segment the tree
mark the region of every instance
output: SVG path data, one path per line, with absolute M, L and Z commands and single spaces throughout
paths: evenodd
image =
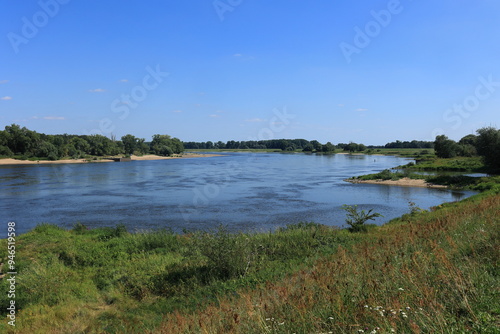
M 309 144 L 306 145 L 303 149 L 304 152 L 312 152 L 314 149 L 313 145 L 309 143 Z
M 322 151 L 325 152 L 333 152 L 335 151 L 335 147 L 331 142 L 327 142 L 326 144 L 322 146 Z
M 448 137 L 444 135 L 437 135 L 436 138 L 434 142 L 434 146 L 436 153 L 436 155 L 440 158 L 452 158 L 456 156 L 460 153 L 460 147 L 455 141 L 448 139 Z
M 50 159 L 51 160 L 57 160 L 60 156 L 58 149 L 55 145 L 47 141 L 43 141 L 37 148 L 35 155 L 38 157 L 46 157 Z
M 152 150 L 155 154 L 165 156 L 170 156 L 174 154 L 179 154 L 184 151 L 184 147 L 181 141 L 168 135 L 163 135 L 155 134 L 150 146 Z
M 126 135 L 121 137 L 121 140 L 123 144 L 124 148 L 124 153 L 131 156 L 138 147 L 138 138 L 130 134 L 128 134 Z
M 319 152 L 322 151 L 322 147 L 323 145 L 316 140 L 313 140 L 309 143 L 313 146 L 314 150 Z
M 495 170 L 500 170 L 500 130 L 496 129 L 492 127 L 485 127 L 477 130 L 478 135 L 476 143 L 476 148 L 479 155 L 483 157 L 485 164 L 489 167 Z

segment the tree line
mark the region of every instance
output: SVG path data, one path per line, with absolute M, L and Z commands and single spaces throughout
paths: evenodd
M 214 142 L 210 141 L 204 142 L 183 142 L 185 149 L 272 149 L 286 151 L 294 151 L 299 150 L 313 152 L 332 152 L 339 149 L 349 152 L 361 152 L 367 149 L 382 148 L 402 148 L 431 149 L 435 146 L 433 141 L 419 141 L 415 140 L 411 141 L 397 141 L 388 143 L 384 146 L 367 146 L 363 144 L 351 142 L 349 143 L 339 143 L 335 145 L 330 142 L 322 144 L 316 140 L 309 141 L 304 139 L 275 139 L 273 140 L 247 141 L 236 141 L 232 140 L 225 142 L 220 141 Z
M 7 157 L 20 157 L 25 159 L 32 158 L 45 158 L 51 160 L 56 160 L 67 157 L 76 159 L 91 156 L 105 156 L 141 154 L 154 154 L 164 156 L 169 156 L 182 153 L 184 149 L 182 142 L 178 139 L 170 136 L 157 134 L 153 136 L 152 141 L 148 143 L 142 138 L 138 138 L 130 134 L 125 135 L 119 140 L 101 135 L 71 135 L 67 134 L 57 135 L 49 135 L 36 132 L 15 124 L 13 124 L 0 131 L 0 156 Z
M 494 170 L 500 170 L 500 130 L 493 127 L 485 127 L 476 131 L 477 135 L 473 134 L 468 135 L 462 138 L 457 142 L 444 135 L 438 135 L 435 140 L 434 145 L 436 155 L 441 158 L 453 158 L 459 156 L 471 157 L 476 156 L 481 156 L 487 166 Z

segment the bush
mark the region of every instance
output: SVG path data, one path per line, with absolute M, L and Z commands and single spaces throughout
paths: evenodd
M 348 205 L 344 205 L 342 208 L 347 211 L 346 223 L 350 226 L 349 231 L 354 232 L 364 232 L 367 230 L 367 226 L 364 224 L 369 220 L 373 220 L 378 217 L 384 217 L 379 213 L 371 213 L 374 209 L 370 209 L 367 213 L 365 210 L 358 211 L 357 205 L 352 206 Z
M 243 276 L 246 274 L 256 255 L 252 250 L 249 238 L 241 234 L 232 234 L 228 232 L 227 228 L 221 225 L 217 230 L 211 233 L 197 234 L 195 243 L 197 248 L 202 255 L 206 257 L 208 261 L 207 265 L 210 269 L 212 277 L 220 279 L 226 279 Z

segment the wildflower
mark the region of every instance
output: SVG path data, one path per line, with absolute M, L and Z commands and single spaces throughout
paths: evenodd
M 404 289 L 402 288 L 398 288 L 399 291 L 404 291 Z
M 330 316 L 329 318 L 328 316 L 328 319 L 333 320 L 334 318 Z
M 406 308 L 406 310 L 410 310 L 411 309 L 408 305 Z
M 369 306 L 368 305 L 364 305 L 364 308 L 368 308 Z
M 364 330 L 360 329 L 359 328 L 358 333 L 364 333 Z
M 285 322 L 280 322 L 282 323 L 278 323 L 278 325 L 282 326 L 283 324 L 284 326 Z

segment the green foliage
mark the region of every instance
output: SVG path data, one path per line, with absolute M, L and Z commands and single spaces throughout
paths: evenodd
M 348 205 L 343 205 L 343 209 L 348 212 L 347 213 L 346 223 L 350 226 L 349 230 L 352 232 L 366 232 L 368 227 L 364 224 L 369 220 L 374 220 L 378 217 L 384 217 L 379 213 L 372 213 L 373 209 L 371 209 L 367 212 L 364 210 L 358 211 L 358 206 L 356 205 L 352 206 Z
M 207 258 L 207 266 L 211 272 L 211 275 L 221 279 L 225 279 L 243 276 L 246 274 L 250 266 L 258 256 L 257 250 L 254 250 L 250 244 L 250 239 L 241 234 L 232 234 L 223 226 L 219 226 L 216 230 L 211 233 L 200 233 L 195 236 L 196 240 L 195 245 L 201 254 Z
M 336 148 L 331 142 L 327 142 L 326 144 L 322 146 L 322 152 L 334 152 Z
M 182 143 L 179 139 L 171 137 L 167 135 L 161 135 L 157 134 L 153 136 L 153 139 L 150 145 L 155 154 L 165 156 L 170 156 L 174 154 L 179 154 L 184 151 L 184 147 Z
M 135 151 L 140 149 L 140 139 L 135 137 L 135 136 L 128 134 L 121 138 L 124 148 L 124 153 L 130 155 L 134 154 Z
M 184 149 L 182 143 L 179 139 L 171 137 L 167 135 L 155 135 L 151 146 L 145 143 L 145 139 L 139 138 L 129 134 L 122 137 L 121 141 L 116 141 L 113 135 L 109 138 L 100 134 L 78 136 L 65 134 L 61 135 L 52 135 L 40 134 L 15 124 L 10 126 L 6 126 L 4 131 L 0 131 L 0 157 L 8 157 L 19 158 L 23 160 L 37 160 L 41 159 L 56 160 L 66 157 L 78 159 L 82 158 L 93 159 L 87 156 L 94 156 L 95 161 L 97 156 L 107 156 L 139 154 L 146 154 L 153 150 L 156 154 L 168 156 L 182 153 Z
M 492 127 L 487 127 L 477 130 L 478 136 L 476 140 L 476 146 L 478 154 L 484 158 L 485 164 L 498 173 L 500 170 L 500 129 L 496 129 Z
M 438 137 L 437 135 L 435 142 L 434 141 L 434 146 L 436 154 L 439 158 L 452 158 L 458 155 L 459 155 L 460 150 L 460 146 L 454 141 L 443 135 L 439 135 Z

